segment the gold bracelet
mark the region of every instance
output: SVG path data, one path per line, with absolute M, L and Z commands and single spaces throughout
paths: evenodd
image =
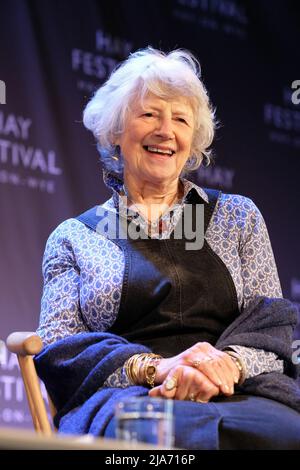
M 246 368 L 244 363 L 239 355 L 233 351 L 230 351 L 226 350 L 225 352 L 229 355 L 236 365 L 240 373 L 239 382 L 238 380 L 238 385 L 240 385 L 245 381 L 246 375 Z
M 142 354 L 136 354 L 127 359 L 124 365 L 126 374 L 132 384 L 138 384 L 139 382 L 139 371 L 138 362 Z
M 132 384 L 145 384 L 145 382 L 152 387 L 154 387 L 156 371 L 156 367 L 162 358 L 162 356 L 157 355 L 153 353 L 142 353 L 140 354 L 136 354 L 127 359 L 124 365 L 126 375 Z

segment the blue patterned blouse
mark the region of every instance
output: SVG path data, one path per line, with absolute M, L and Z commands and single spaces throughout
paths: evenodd
M 41 304 L 40 324 L 37 332 L 46 345 L 68 336 L 87 331 L 106 331 L 114 322 L 118 314 L 121 296 L 124 266 L 124 258 L 121 249 L 111 241 L 75 219 L 71 218 L 60 224 L 51 234 L 47 242 L 43 260 L 44 289 Z M 251 199 L 239 195 L 221 194 L 205 235 L 206 240 L 212 249 L 223 261 L 232 277 L 236 290 L 239 308 L 241 311 L 255 296 L 282 297 L 280 284 L 268 233 L 263 217 Z M 270 371 L 283 371 L 283 362 L 275 354 L 257 349 L 232 345 L 243 361 L 246 371 L 246 378 Z M 189 193 L 194 188 L 204 200 L 208 200 L 206 193 L 199 187 L 186 179 L 182 179 L 184 191 L 183 198 L 178 202 L 152 226 L 152 237 L 168 238 L 180 216 Z M 118 209 L 125 214 L 126 206 L 123 188 L 114 178 L 106 180 L 106 184 L 113 190 L 113 197 L 101 206 L 114 211 Z M 125 387 L 129 384 L 126 374 L 121 367 L 107 379 L 106 385 Z M 137 213 L 131 215 L 131 219 L 146 225 L 146 221 Z

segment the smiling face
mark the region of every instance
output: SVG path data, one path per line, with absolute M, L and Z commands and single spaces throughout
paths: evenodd
M 178 97 L 166 100 L 149 93 L 142 102 L 134 102 L 128 112 L 124 131 L 115 143 L 120 146 L 124 161 L 124 174 L 128 174 L 137 181 L 164 184 L 177 180 L 191 152 L 194 127 L 194 120 L 193 111 L 190 103 L 186 97 Z

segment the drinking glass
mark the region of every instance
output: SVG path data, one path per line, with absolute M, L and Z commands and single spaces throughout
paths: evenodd
M 174 430 L 173 407 L 173 401 L 167 399 L 147 397 L 131 397 L 118 403 L 115 410 L 116 422 L 116 438 L 132 443 L 139 442 L 143 442 L 165 448 L 171 448 L 174 444 Z

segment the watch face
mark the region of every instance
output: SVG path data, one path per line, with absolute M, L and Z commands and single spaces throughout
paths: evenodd
M 147 371 L 149 375 L 153 375 L 154 374 L 156 370 L 155 366 L 151 365 L 149 367 L 148 365 Z

